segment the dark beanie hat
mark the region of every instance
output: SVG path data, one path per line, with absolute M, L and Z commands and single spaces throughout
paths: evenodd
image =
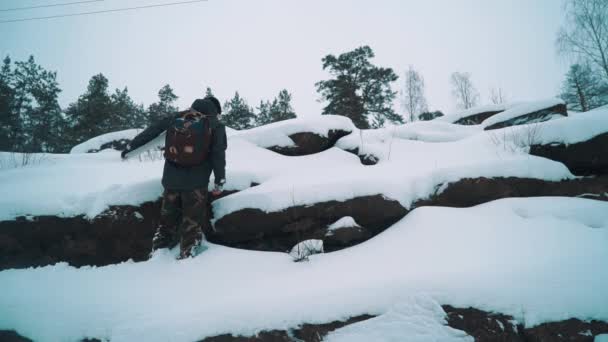
M 217 115 L 221 114 L 221 108 L 219 100 L 212 96 L 209 96 L 203 99 L 197 99 L 192 103 L 191 108 L 197 111 L 207 115 Z

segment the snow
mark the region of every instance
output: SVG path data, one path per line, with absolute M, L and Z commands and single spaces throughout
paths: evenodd
M 315 254 L 324 253 L 323 240 L 314 239 L 305 240 L 300 242 L 293 247 L 289 253 L 289 254 L 295 261 L 299 261 L 308 260 L 308 256 L 309 257 Z
M 333 223 L 327 227 L 327 233 L 325 234 L 329 235 L 333 234 L 333 231 L 343 228 L 347 228 L 360 227 L 360 225 L 350 216 L 346 216 Z
M 512 103 L 508 103 L 494 104 L 479 106 L 464 110 L 451 114 L 446 115 L 442 117 L 437 118 L 432 121 L 440 121 L 450 123 L 454 123 L 460 119 L 483 113 L 487 112 L 491 112 L 504 111 L 510 109 L 521 103 Z
M 602 335 L 597 335 L 594 340 L 594 342 L 608 342 L 608 334 L 600 334 Z
M 528 155 L 524 147 L 506 148 L 479 128 L 431 121 L 409 124 L 393 128 L 360 131 L 349 126 L 350 122 L 347 118 L 327 115 L 314 119 L 294 119 L 247 131 L 235 132 L 229 139 L 227 155 L 227 177 L 226 190 L 243 190 L 214 202 L 213 206 L 216 219 L 242 208 L 257 208 L 267 212 L 281 210 L 294 205 L 307 205 L 330 200 L 344 201 L 361 196 L 381 195 L 399 202 L 408 209 L 415 200 L 429 197 L 443 184 L 464 178 L 487 177 L 523 177 L 556 181 L 574 177 L 563 164 L 542 158 Z M 66 217 L 84 215 L 90 218 L 101 213 L 111 205 L 136 205 L 159 198 L 162 192 L 160 182 L 163 166 L 162 158 L 145 158 L 145 148 L 133 152 L 128 160 L 122 160 L 116 151 L 94 154 L 80 153 L 64 155 L 46 154 L 35 163 L 26 167 L 0 170 L 0 193 L 11 195 L 0 198 L 0 220 L 10 220 L 20 216 L 56 215 Z M 311 155 L 296 157 L 283 156 L 259 146 L 277 143 L 280 138 L 305 129 L 321 134 L 331 129 L 352 129 L 353 133 L 339 140 L 336 147 Z M 576 130 L 588 130 L 590 126 L 604 128 L 597 123 L 605 119 L 591 112 L 571 119 L 577 120 Z M 374 166 L 364 166 L 354 154 L 344 151 L 356 147 L 363 153 L 373 154 L 380 161 Z M 160 136 L 157 142 L 153 141 L 148 148 L 153 148 L 164 139 Z M 3 154 L 0 158 L 8 157 L 16 154 Z
M 114 141 L 124 139 L 132 140 L 134 137 L 142 131 L 142 129 L 129 129 L 127 130 L 113 132 L 105 134 L 95 137 L 75 146 L 71 149 L 70 153 L 86 153 L 90 150 L 97 150 L 104 144 Z
M 237 138 L 246 140 L 260 147 L 268 148 L 273 146 L 284 147 L 289 147 L 295 144 L 288 136 L 292 134 L 302 132 L 309 132 L 317 134 L 326 138 L 330 130 L 340 130 L 350 132 L 354 130 L 354 126 L 350 120 L 344 116 L 332 115 L 325 115 L 315 118 L 300 118 L 282 121 L 247 130 L 236 131 L 231 134 L 231 138 Z
M 520 104 L 493 116 L 483 121 L 481 125 L 484 127 L 487 127 L 495 124 L 513 119 L 527 114 L 541 110 L 565 103 L 563 100 L 556 98 L 551 98 L 551 99 L 529 102 Z
M 608 105 L 591 111 L 580 113 L 574 116 L 546 122 L 542 124 L 539 129 L 539 133 L 535 143 L 542 144 L 558 143 L 571 144 L 589 140 L 596 136 L 604 133 L 608 133 Z
M 283 329 L 303 323 L 324 323 L 364 314 L 381 315 L 375 319 L 338 330 L 328 337 L 329 341 L 357 341 L 356 336 L 368 337 L 368 341 L 423 340 L 472 341 L 462 333 L 444 326 L 439 304 L 477 308 L 511 315 L 529 327 L 545 322 L 571 318 L 608 320 L 608 267 L 608 203 L 583 198 L 548 198 L 504 199 L 465 209 L 434 207 L 419 207 L 383 233 L 366 242 L 341 251 L 311 256 L 306 263 L 294 263 L 287 253 L 248 251 L 209 244 L 208 249 L 196 258 L 176 261 L 171 253 L 159 253 L 147 262 L 130 262 L 102 267 L 71 267 L 63 263 L 47 267 L 0 271 L 0 329 L 12 329 L 36 341 L 72 341 L 87 336 L 119 342 L 136 340 L 189 342 L 224 333 L 251 335 L 262 330 Z M 379 329 L 385 329 L 386 335 L 378 336 Z
M 328 342 L 364 342 L 373 341 L 378 342 L 407 341 L 418 342 L 434 341 L 457 342 L 474 342 L 473 338 L 462 331 L 454 329 L 446 325 L 445 313 L 439 304 L 429 296 L 423 295 L 402 298 L 385 313 L 377 317 L 341 328 L 330 333 L 323 341 Z

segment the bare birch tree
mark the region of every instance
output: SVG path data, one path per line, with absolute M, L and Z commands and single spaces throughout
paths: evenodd
M 452 93 L 455 98 L 458 105 L 463 109 L 468 109 L 476 106 L 479 99 L 479 93 L 474 86 L 471 80 L 471 74 L 467 72 L 463 73 L 455 72 L 451 74 Z
M 577 61 L 590 61 L 601 70 L 604 79 L 608 81 L 608 0 L 567 0 L 565 4 L 566 14 L 566 23 L 560 30 L 557 37 L 557 42 L 558 51 L 562 54 L 574 56 Z
M 491 88 L 490 91 L 490 102 L 494 104 L 501 104 L 506 102 L 506 95 L 505 95 L 503 90 L 500 86 L 496 88 Z
M 423 76 L 411 66 L 406 72 L 404 86 L 401 92 L 402 107 L 405 113 L 404 117 L 409 121 L 412 122 L 417 119 L 418 115 L 428 110 L 427 103 L 424 91 L 425 85 Z

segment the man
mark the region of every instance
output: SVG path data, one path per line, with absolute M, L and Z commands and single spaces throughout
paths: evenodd
M 171 248 L 177 244 L 179 235 L 180 251 L 179 260 L 193 256 L 204 237 L 202 227 L 206 220 L 207 192 L 211 171 L 214 175 L 215 183 L 212 193 L 215 197 L 221 194 L 225 180 L 225 152 L 227 145 L 225 126 L 217 119 L 221 112 L 220 102 L 214 97 L 209 96 L 203 99 L 196 99 L 189 110 L 169 115 L 160 121 L 155 123 L 136 136 L 122 154 L 123 159 L 130 152 L 142 146 L 167 131 L 166 145 L 173 144 L 165 147 L 165 161 L 162 182 L 164 188 L 161 212 L 161 219 L 152 242 L 152 252 L 164 248 Z M 196 139 L 183 148 L 183 139 L 172 142 L 169 137 L 175 132 L 180 132 L 180 128 L 174 128 L 181 123 L 181 131 L 184 131 L 194 123 L 199 123 L 203 133 L 187 135 Z M 204 150 L 199 159 L 190 160 L 180 156 L 177 150 L 181 149 L 191 153 L 196 148 Z

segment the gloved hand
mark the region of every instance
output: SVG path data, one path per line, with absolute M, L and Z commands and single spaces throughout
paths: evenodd
M 223 191 L 223 186 L 225 182 L 225 180 L 223 179 L 218 182 L 220 183 L 215 183 L 214 188 L 212 191 L 212 195 L 215 196 L 220 196 Z
M 127 145 L 125 149 L 121 153 L 121 157 L 122 159 L 126 159 L 126 154 L 130 152 L 131 151 L 130 146 L 131 145 Z

